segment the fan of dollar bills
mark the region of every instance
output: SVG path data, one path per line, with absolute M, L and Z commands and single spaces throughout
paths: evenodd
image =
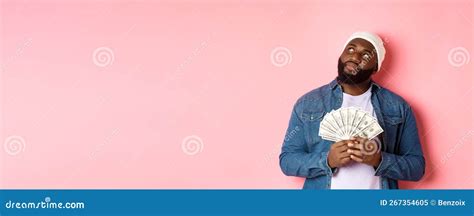
M 382 128 L 378 123 L 377 119 L 373 117 L 370 113 L 355 107 L 349 107 L 347 108 L 341 108 L 330 112 L 326 114 L 320 124 L 319 134 L 323 139 L 336 142 L 343 140 L 347 140 L 353 137 L 357 136 L 366 138 L 370 140 L 374 138 L 378 135 L 383 132 Z

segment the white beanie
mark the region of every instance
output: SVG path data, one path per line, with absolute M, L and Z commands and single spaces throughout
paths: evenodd
M 354 32 L 349 38 L 346 42 L 344 46 L 344 49 L 350 41 L 356 38 L 360 38 L 365 40 L 371 43 L 374 47 L 377 53 L 378 71 L 381 70 L 381 66 L 384 59 L 386 50 L 385 49 L 383 41 L 379 36 L 373 33 L 367 32 Z

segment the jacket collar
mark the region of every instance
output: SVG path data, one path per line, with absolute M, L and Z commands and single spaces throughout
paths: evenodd
M 340 86 L 340 85 L 337 80 L 338 79 L 333 79 L 335 80 L 332 80 L 329 84 L 331 90 L 333 90 L 336 88 L 334 87 Z M 372 91 L 375 91 L 381 88 L 379 84 L 378 84 L 372 80 L 371 81 Z

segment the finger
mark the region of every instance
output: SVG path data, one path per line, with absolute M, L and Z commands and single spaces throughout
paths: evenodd
M 334 147 L 336 148 L 347 145 L 348 140 L 344 140 L 334 143 Z
M 363 146 L 363 143 L 355 143 L 351 144 L 348 144 L 348 146 L 350 149 L 361 150 L 362 150 Z
M 352 154 L 347 151 L 345 151 L 340 153 L 339 153 L 338 157 L 341 158 L 343 158 L 348 157 L 349 159 L 350 155 Z
M 348 157 L 341 159 L 340 162 L 342 165 L 345 165 L 351 161 L 351 158 L 349 157 Z
M 350 148 L 346 145 L 342 146 L 341 146 L 335 149 L 335 151 L 339 153 L 346 152 L 348 152 L 346 151 Z
M 358 162 L 363 162 L 363 159 L 358 157 L 354 155 L 351 155 L 350 158 L 355 161 Z
M 352 149 L 348 149 L 347 152 L 348 153 L 352 155 L 353 155 L 357 156 L 361 158 L 365 155 L 361 152 L 363 151 Z
M 375 154 L 378 150 L 378 145 L 376 142 L 369 140 L 365 139 L 367 140 L 363 143 L 351 145 L 347 145 L 351 148 L 349 149 L 358 150 L 359 150 L 365 155 L 371 155 Z
M 343 143 L 334 147 L 339 148 L 346 148 L 350 143 L 351 145 L 354 144 L 354 141 L 348 140 L 342 140 L 344 141 L 340 141 Z
M 359 136 L 356 136 L 352 137 L 349 139 L 355 142 L 360 142 L 364 140 L 365 138 Z
M 363 137 L 357 136 L 356 139 L 357 143 L 364 143 L 368 141 L 368 139 Z

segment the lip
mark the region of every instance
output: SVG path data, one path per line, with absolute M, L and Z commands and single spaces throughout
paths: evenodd
M 358 66 L 356 63 L 349 61 L 345 63 L 346 66 L 350 66 L 354 67 L 354 68 Z
M 345 68 L 349 70 L 350 71 L 355 71 L 357 67 L 357 64 L 356 64 L 352 62 L 346 62 L 345 64 Z

